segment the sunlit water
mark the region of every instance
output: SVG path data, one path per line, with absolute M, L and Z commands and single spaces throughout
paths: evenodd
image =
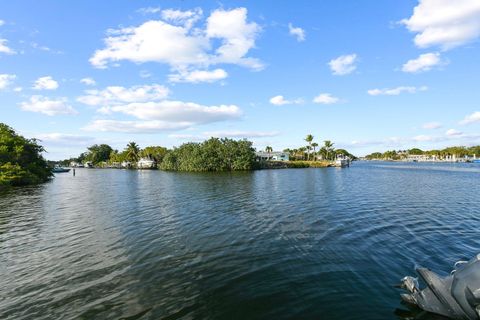
M 376 162 L 366 163 L 358 162 L 349 168 L 267 170 L 232 174 L 194 174 L 147 171 L 77 169 L 75 178 L 71 173 L 58 174 L 52 182 L 40 186 L 14 189 L 0 195 L 0 319 L 19 319 L 398 319 L 400 312 L 399 292 L 393 287 L 404 275 L 413 274 L 414 266 L 423 265 L 446 275 L 454 262 L 480 252 L 480 164 L 400 164 Z

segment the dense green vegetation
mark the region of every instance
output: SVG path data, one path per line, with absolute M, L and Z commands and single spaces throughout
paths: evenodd
M 123 151 L 113 150 L 109 145 L 96 145 L 89 147 L 87 152 L 81 154 L 78 158 L 74 158 L 62 161 L 62 165 L 68 165 L 71 161 L 82 163 L 89 160 L 93 165 L 101 167 L 119 167 L 122 163 L 126 162 L 130 163 L 131 167 L 135 167 L 137 162 L 141 158 L 145 158 L 154 160 L 158 167 L 164 170 L 183 171 L 223 171 L 250 170 L 254 168 L 255 164 L 255 152 L 250 141 L 244 140 L 240 140 L 212 138 L 201 143 L 186 143 L 169 151 L 167 148 L 158 146 L 149 146 L 142 149 L 134 142 L 130 142 Z
M 408 150 L 393 150 L 387 151 L 383 153 L 375 152 L 364 157 L 369 160 L 400 160 L 405 159 L 412 155 L 423 155 L 436 158 L 440 160 L 448 157 L 455 156 L 456 158 L 473 157 L 473 156 L 480 157 L 480 146 L 467 147 L 461 146 L 454 146 L 439 150 L 429 150 L 425 151 L 417 148 L 413 148 Z
M 22 136 L 17 134 L 14 130 L 5 124 L 0 123 L 0 188 L 8 186 L 15 186 L 33 184 L 44 182 L 48 180 L 52 175 L 51 171 L 42 155 L 44 148 L 38 144 L 36 139 L 27 139 Z
M 255 162 L 255 151 L 250 141 L 244 140 L 237 140 L 212 138 L 201 143 L 186 143 L 166 154 L 159 168 L 166 170 L 185 171 L 223 171 L 250 170 L 254 168 Z

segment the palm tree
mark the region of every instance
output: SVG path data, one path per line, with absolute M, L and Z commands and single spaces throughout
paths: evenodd
M 315 142 L 310 145 L 313 147 L 314 158 L 314 162 L 316 158 L 316 147 L 318 147 L 318 143 Z
M 266 146 L 265 151 L 268 153 L 268 157 L 270 161 L 270 154 L 273 150 L 274 149 L 270 146 Z
M 306 147 L 300 147 L 298 150 L 302 157 L 302 160 L 306 160 L 305 159 L 304 155 L 305 156 Z
M 311 145 L 314 138 L 313 135 L 309 134 L 308 134 L 304 140 L 307 142 L 308 142 L 309 148 L 310 146 L 309 150 L 311 149 Z M 308 154 L 308 160 L 310 157 L 310 151 Z
M 330 153 L 334 151 L 333 145 L 335 144 L 328 140 L 327 140 L 325 141 L 324 142 L 324 147 L 326 152 L 326 156 L 328 160 L 329 158 Z
M 138 145 L 134 142 L 129 142 L 127 145 L 126 149 L 127 157 L 130 161 L 135 162 L 137 162 L 139 157 L 140 149 Z

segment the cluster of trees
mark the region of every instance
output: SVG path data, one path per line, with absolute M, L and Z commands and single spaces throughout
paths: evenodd
M 414 148 L 406 150 L 390 150 L 382 153 L 380 152 L 375 152 L 364 157 L 369 160 L 379 159 L 384 160 L 401 160 L 406 158 L 410 155 L 424 155 L 438 158 L 439 159 L 444 159 L 451 156 L 454 156 L 458 158 L 480 156 L 480 146 L 467 147 L 461 146 L 455 146 L 437 150 L 438 149 L 430 150 L 425 151 L 418 148 Z
M 148 158 L 154 160 L 159 164 L 168 151 L 168 149 L 160 146 L 149 146 L 143 149 L 142 149 L 134 142 L 129 142 L 123 151 L 114 150 L 112 147 L 106 144 L 96 144 L 88 147 L 86 152 L 82 153 L 79 157 L 67 159 L 61 162 L 63 165 L 68 166 L 70 162 L 84 163 L 88 161 L 97 166 L 102 165 L 109 165 L 118 164 L 125 162 L 136 163 L 141 158 Z
M 291 161 L 302 160 L 311 160 L 316 161 L 317 158 L 320 158 L 324 160 L 334 160 L 340 155 L 347 157 L 347 156 L 351 159 L 357 158 L 344 149 L 335 149 L 334 144 L 329 140 L 325 140 L 323 146 L 317 151 L 319 144 L 316 142 L 314 142 L 314 136 L 310 134 L 304 139 L 307 143 L 306 146 L 294 149 L 290 149 L 288 148 L 282 151 L 289 154 L 289 158 Z M 267 146 L 266 151 L 267 152 L 271 151 L 271 147 Z
M 15 186 L 33 184 L 44 182 L 48 180 L 52 177 L 51 169 L 41 154 L 46 150 L 33 139 L 27 139 L 22 136 L 17 134 L 13 129 L 5 124 L 0 123 L 0 188 L 7 186 Z
M 201 143 L 186 143 L 177 148 L 175 148 L 166 154 L 159 167 L 164 170 L 187 171 L 225 171 L 250 170 L 254 168 L 255 164 L 255 150 L 252 146 L 252 142 L 245 140 L 236 140 L 225 138 L 221 139 L 215 138 L 211 138 Z
M 255 151 L 250 141 L 244 140 L 240 140 L 212 138 L 201 143 L 185 143 L 178 147 L 171 150 L 164 147 L 156 146 L 150 146 L 142 149 L 134 142 L 129 142 L 123 151 L 114 150 L 108 145 L 104 144 L 91 146 L 77 158 L 73 158 L 62 161 L 63 165 L 67 165 L 72 161 L 83 163 L 87 161 L 91 162 L 96 166 L 105 166 L 129 162 L 134 166 L 140 158 L 147 158 L 155 161 L 158 167 L 165 170 L 186 171 L 221 171 L 250 170 L 254 168 L 255 162 Z

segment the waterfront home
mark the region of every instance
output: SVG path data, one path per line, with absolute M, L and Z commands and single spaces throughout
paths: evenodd
M 123 165 L 119 162 L 113 162 L 107 167 L 112 168 L 121 168 L 122 166 Z
M 137 168 L 140 169 L 151 169 L 155 168 L 156 164 L 155 161 L 148 158 L 140 158 L 140 159 L 137 163 Z
M 89 161 L 87 161 L 84 163 L 84 167 L 87 168 L 93 168 L 93 162 Z
M 132 166 L 132 164 L 128 161 L 124 161 L 121 163 L 121 167 L 124 168 L 131 168 Z
M 256 152 L 256 157 L 257 161 L 289 161 L 289 154 L 284 152 L 267 152 L 259 151 L 261 152 Z
M 74 167 L 83 168 L 84 166 L 83 164 L 75 161 L 71 161 L 69 165 L 70 167 Z

